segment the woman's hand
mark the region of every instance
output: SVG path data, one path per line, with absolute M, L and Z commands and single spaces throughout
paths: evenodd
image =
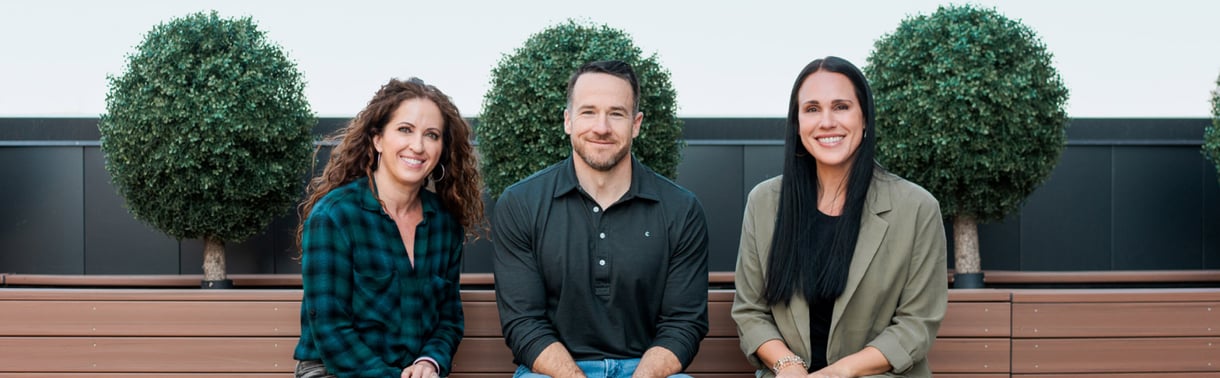
M 866 376 L 883 373 L 891 370 L 889 363 L 881 351 L 874 347 L 868 346 L 858 352 L 840 359 L 834 363 L 809 375 L 810 378 L 853 378 L 861 376 Z
M 431 362 L 425 360 L 421 360 L 402 370 L 401 378 L 439 378 L 437 367 Z
M 833 366 L 829 366 L 808 375 L 809 378 L 855 378 L 856 376 L 848 372 L 840 371 L 844 369 L 837 369 Z
M 806 378 L 806 371 L 802 365 L 792 365 L 783 369 L 776 373 L 776 378 Z

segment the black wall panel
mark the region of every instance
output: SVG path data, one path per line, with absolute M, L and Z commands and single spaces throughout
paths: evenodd
M 463 266 L 463 271 L 475 273 L 491 273 L 493 270 L 492 260 L 494 251 L 494 247 L 490 240 L 490 231 L 488 228 L 477 240 L 469 241 L 464 245 Z M 489 194 L 484 193 L 484 205 L 485 213 L 489 221 L 494 209 L 495 203 Z
M 773 177 L 781 175 L 783 171 L 783 148 L 782 144 L 775 144 L 773 145 L 748 145 L 743 147 L 743 181 L 742 192 L 744 201 L 749 192 L 759 183 Z
M 81 147 L 15 147 L 0 149 L 0 218 L 0 272 L 21 273 L 84 274 L 84 200 L 82 167 L 83 153 Z
M 1204 161 L 1201 168 L 1203 172 L 1203 179 L 1201 184 L 1204 194 L 1203 219 L 1203 269 L 1220 269 L 1220 179 L 1218 179 L 1217 165 L 1209 161 Z
M 1021 263 L 1017 270 L 1048 271 L 1091 270 L 1111 270 L 1111 184 L 1112 177 L 1110 159 L 1112 148 L 1105 146 L 1078 146 L 1066 149 L 1054 171 L 1047 181 L 1030 195 L 1021 212 Z
M 1022 259 L 1021 251 L 1022 247 L 1021 241 L 1022 232 L 1020 227 L 1022 215 L 1018 212 L 1010 215 L 1000 220 L 987 223 L 982 223 L 978 225 L 981 268 L 985 270 L 1020 270 Z M 949 244 L 953 245 L 952 227 L 946 227 Z
M 177 240 L 137 220 L 131 215 L 111 182 L 109 173 L 105 169 L 104 156 L 99 147 L 84 147 L 84 218 L 85 274 L 178 274 L 179 257 Z
M 678 167 L 677 183 L 691 191 L 699 198 L 708 220 L 709 258 L 709 271 L 731 271 L 735 268 L 736 257 L 740 236 L 742 210 L 744 206 L 743 195 L 740 191 L 742 179 L 742 148 L 738 146 L 706 145 L 689 145 L 685 148 L 683 160 Z
M 1152 146 L 1115 149 L 1114 154 L 1113 205 L 1114 209 L 1113 252 L 1113 270 L 1198 269 L 1202 264 L 1202 207 L 1203 202 L 1202 177 L 1197 173 L 1201 155 L 1197 149 Z M 1184 171 L 1195 174 L 1180 174 Z

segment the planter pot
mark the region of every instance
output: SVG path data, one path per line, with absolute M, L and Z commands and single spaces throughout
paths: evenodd
M 230 279 L 225 279 L 223 280 L 201 280 L 201 289 L 233 289 L 233 281 Z
M 953 287 L 957 289 L 969 289 L 984 288 L 984 275 L 981 271 L 977 273 L 954 273 L 954 283 Z

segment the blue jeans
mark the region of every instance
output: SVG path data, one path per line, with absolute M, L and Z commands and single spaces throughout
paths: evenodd
M 585 373 L 588 378 L 631 378 L 641 359 L 616 359 L 594 360 L 576 361 L 577 366 Z M 513 378 L 549 378 L 549 376 L 532 372 L 529 368 L 522 365 L 517 368 Z M 670 378 L 692 378 L 690 375 L 681 374 L 671 375 Z

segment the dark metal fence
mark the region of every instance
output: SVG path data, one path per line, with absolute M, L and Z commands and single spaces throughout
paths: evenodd
M 1214 165 L 1200 154 L 1201 137 L 1209 119 L 1074 119 L 1069 129 L 1069 144 L 1049 181 L 1030 196 L 1020 211 L 999 222 L 980 226 L 983 269 L 1026 271 L 1185 270 L 1220 269 L 1220 185 Z M 175 240 L 131 218 L 111 185 L 99 146 L 96 119 L 64 118 L 0 118 L 0 272 L 34 274 L 200 274 L 203 242 L 196 240 Z M 772 118 L 687 118 L 685 136 L 687 143 L 677 182 L 698 194 L 707 212 L 711 242 L 710 269 L 716 272 L 733 270 L 746 194 L 758 182 L 781 173 L 783 120 Z M 228 273 L 299 273 L 292 242 L 297 218 L 294 210 L 274 221 L 266 231 L 244 242 L 228 245 Z M 490 245 L 485 239 L 468 244 L 465 265 L 466 272 L 490 272 Z M 335 129 L 346 120 L 328 117 L 314 130 L 321 135 Z

